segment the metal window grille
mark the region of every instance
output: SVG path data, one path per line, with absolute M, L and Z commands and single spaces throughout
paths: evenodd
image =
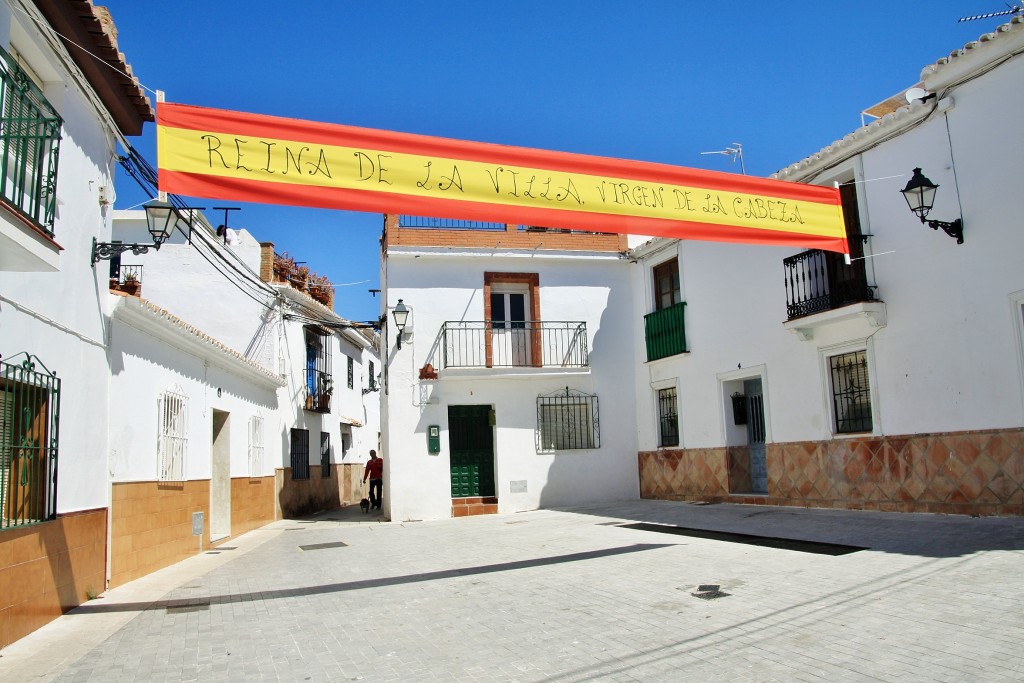
M 847 433 L 870 432 L 873 428 L 871 402 L 866 351 L 861 350 L 829 357 L 830 363 L 834 420 L 836 433 Z
M 352 389 L 354 388 L 354 360 L 350 355 L 347 359 L 347 388 Z
M 158 400 L 158 413 L 159 435 L 158 450 L 159 464 L 158 481 L 180 482 L 185 480 L 185 469 L 187 453 L 187 397 L 180 387 L 175 387 L 162 393 Z
M 305 480 L 309 479 L 309 430 L 293 428 L 290 431 L 291 435 L 290 440 L 290 454 L 291 476 L 292 480 Z
M 262 416 L 255 415 L 250 418 L 248 433 L 249 438 L 248 447 L 249 472 L 251 477 L 259 477 L 262 473 L 264 453 L 264 426 Z
M 663 389 L 658 391 L 659 420 L 660 447 L 679 446 L 679 435 L 676 387 Z
M 327 432 L 321 432 L 320 437 L 321 478 L 330 478 L 331 474 L 330 457 L 330 434 Z
M 377 389 L 377 382 L 374 363 L 371 359 L 368 363 L 368 389 L 372 391 Z
M 542 451 L 580 449 L 594 449 L 600 447 L 598 396 L 567 389 L 538 397 L 537 402 L 538 427 L 537 431 L 538 449 Z
M 26 72 L 7 51 L 0 48 L 0 147 L 0 195 L 17 211 L 52 236 L 56 201 L 56 188 L 61 119 Z
M 56 517 L 56 487 L 59 429 L 60 379 L 46 368 L 37 357 L 24 353 L 13 357 L 25 356 L 20 363 L 0 361 L 0 529 L 39 523 Z M 44 372 L 35 370 L 37 362 Z

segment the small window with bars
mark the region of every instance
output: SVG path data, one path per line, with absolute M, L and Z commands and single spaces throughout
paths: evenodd
M 865 349 L 829 357 L 832 402 L 835 431 L 840 434 L 872 432 L 873 424 L 867 354 Z
M 158 449 L 158 481 L 180 482 L 185 480 L 187 449 L 187 408 L 188 398 L 180 387 L 176 386 L 163 392 L 158 399 L 159 444 Z
M 262 473 L 264 454 L 264 425 L 262 416 L 258 415 L 254 415 L 249 419 L 248 440 L 248 450 L 249 474 L 251 478 L 261 477 Z
M 347 359 L 347 389 L 354 389 L 354 360 L 350 355 Z
M 659 447 L 670 447 L 679 445 L 679 432 L 677 398 L 677 392 L 675 387 L 658 390 L 659 439 Z
M 600 447 L 598 396 L 568 389 L 537 397 L 537 439 L 539 451 L 549 451 L 583 449 L 595 449 Z
M 47 521 L 56 517 L 56 481 L 59 431 L 59 411 L 61 380 L 47 370 L 35 356 L 19 354 L 13 358 L 24 356 L 22 362 L 0 361 L 0 530 Z M 36 369 L 37 363 L 42 371 Z
M 304 429 L 292 428 L 290 431 L 290 455 L 291 479 L 296 480 L 308 480 L 310 476 L 309 471 L 309 430 Z

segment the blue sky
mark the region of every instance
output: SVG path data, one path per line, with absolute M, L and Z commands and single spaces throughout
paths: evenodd
M 764 176 L 801 159 L 860 126 L 861 111 L 916 83 L 922 68 L 1004 22 L 1006 17 L 959 23 L 958 18 L 1007 8 L 1002 0 L 867 0 L 851 3 L 794 0 L 789 2 L 651 1 L 615 3 L 596 0 L 502 3 L 461 2 L 340 2 L 336 0 L 177 0 L 173 1 L 94 0 L 109 7 L 119 32 L 119 45 L 143 86 L 164 91 L 171 102 L 477 141 L 640 160 L 740 173 L 739 165 L 726 156 L 700 154 L 742 143 L 747 174 Z M 353 320 L 376 319 L 380 303 L 367 290 L 378 287 L 380 215 L 195 199 L 195 206 L 243 206 L 229 220 L 331 278 L 338 286 L 336 311 Z M 119 177 L 117 208 L 127 208 L 146 199 L 130 177 Z M 156 167 L 155 125 L 132 143 Z M 217 213 L 207 212 L 212 223 L 222 222 Z

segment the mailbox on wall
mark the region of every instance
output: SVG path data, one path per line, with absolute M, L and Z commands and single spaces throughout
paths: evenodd
M 441 449 L 440 438 L 440 426 L 432 425 L 429 426 L 427 431 L 428 447 L 428 453 L 433 454 L 439 453 Z

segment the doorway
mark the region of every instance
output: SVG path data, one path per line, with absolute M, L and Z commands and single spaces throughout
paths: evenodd
M 491 497 L 495 496 L 493 432 L 491 421 L 492 408 L 486 405 L 454 405 L 448 407 L 449 429 L 449 445 L 451 464 L 451 498 L 484 497 Z
M 212 415 L 211 468 L 210 497 L 210 539 L 214 541 L 230 536 L 231 528 L 231 494 L 229 425 L 230 421 L 230 413 L 213 409 Z
M 762 382 L 760 378 L 744 380 L 744 392 L 746 399 L 747 422 L 746 426 L 747 436 L 747 444 L 750 462 L 751 493 L 767 494 L 767 475 L 763 394 Z
M 532 325 L 528 325 L 529 290 L 526 285 L 497 285 L 492 285 L 490 299 L 492 366 L 499 367 L 520 366 L 529 366 L 532 360 L 530 334 Z

